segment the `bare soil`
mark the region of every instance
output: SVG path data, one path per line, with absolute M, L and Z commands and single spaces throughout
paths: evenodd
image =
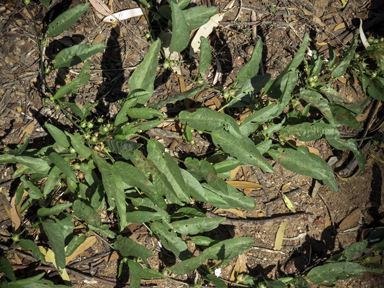
M 246 253 L 246 271 L 253 276 L 261 275 L 274 279 L 290 274 L 304 273 L 323 260 L 361 240 L 366 229 L 383 225 L 384 207 L 383 183 L 384 169 L 382 148 L 372 147 L 368 152 L 377 158 L 368 158 L 366 169 L 349 180 L 337 178 L 340 190 L 336 193 L 321 184 L 316 197 L 312 197 L 315 182 L 312 178 L 295 174 L 274 163 L 275 174 L 267 174 L 258 169 L 247 167 L 240 168 L 234 180 L 243 180 L 262 184 L 266 188 L 244 192 L 255 198 L 259 205 L 255 211 L 243 211 L 247 219 L 255 224 L 249 227 L 224 225 L 206 235 L 218 240 L 244 236 L 255 239 L 254 247 Z M 330 43 L 340 55 L 350 42 L 354 30 L 359 24 L 358 17 L 368 22 L 380 18 L 365 33 L 384 38 L 383 23 L 384 3 L 380 1 L 349 0 L 344 9 L 340 1 L 316 0 L 237 0 L 209 39 L 214 52 L 208 78 L 211 82 L 219 62 L 222 70 L 221 86 L 227 87 L 233 82 L 238 71 L 249 59 L 255 43 L 252 37 L 254 29 L 264 42 L 263 70 L 274 78 L 285 68 L 299 47 L 306 32 L 310 33 L 310 48 L 319 50 L 327 58 L 326 43 Z M 43 125 L 48 119 L 62 129 L 73 132 L 75 128 L 63 114 L 43 102 L 49 95 L 47 87 L 57 89 L 77 77 L 81 65 L 49 74 L 46 84 L 41 82 L 40 53 L 37 41 L 49 19 L 53 19 L 61 12 L 83 2 L 78 0 L 57 3 L 49 10 L 34 1 L 27 7 L 19 1 L 0 0 L 0 149 L 7 145 L 13 148 L 29 135 L 31 147 L 40 147 L 53 143 Z M 90 57 L 92 79 L 74 96 L 67 100 L 83 106 L 87 103 L 99 103 L 93 113 L 112 120 L 120 109 L 118 101 L 127 95 L 129 77 L 148 51 L 151 43 L 143 35 L 150 30 L 145 18 L 137 17 L 113 27 L 100 21 L 91 7 L 74 26 L 50 42 L 45 52 L 46 61 L 52 60 L 61 49 L 77 44 L 106 43 L 107 50 Z M 117 279 L 119 260 L 116 255 L 97 263 L 103 257 L 97 257 L 91 262 L 75 267 L 83 274 L 71 275 L 73 287 L 112 287 L 126 283 L 129 277 L 125 268 L 121 277 Z M 183 141 L 178 129 L 170 127 L 148 131 L 147 136 L 158 139 L 175 155 L 199 155 L 211 148 L 204 138 L 193 146 Z M 160 270 L 175 263 L 176 258 L 160 247 L 156 239 L 152 238 L 143 226 L 131 225 L 125 234 L 150 249 L 155 255 L 148 259 L 152 269 Z M 303 218 L 289 222 L 285 231 L 283 246 L 280 251 L 275 250 L 275 239 L 279 224 L 259 226 L 257 220 L 292 214 L 281 199 L 280 189 L 289 182 L 285 191 L 298 212 L 311 214 L 310 218 Z M 156 89 L 151 103 L 181 92 L 180 77 L 160 67 L 157 72 Z M 0 188 L 9 201 L 20 182 L 11 178 L 17 166 L 0 164 Z M 360 277 L 338 282 L 336 287 L 384 287 L 384 275 L 366 274 Z M 305 144 L 317 150 L 322 158 L 328 161 L 333 155 L 346 160 L 342 167 L 334 167 L 336 173 L 352 160 L 349 151 L 342 152 L 334 150 L 323 140 Z M 358 83 L 348 81 L 334 86 L 348 103 L 360 103 L 365 97 Z M 14 266 L 18 277 L 32 275 L 34 270 L 27 258 L 15 253 L 9 259 Z M 10 218 L 0 208 L 0 223 L 1 249 L 10 244 Z M 71 264 L 110 251 L 109 247 L 98 239 L 94 246 L 77 257 Z M 165 112 L 174 115 L 186 108 L 200 107 L 202 99 L 190 99 L 181 104 L 170 105 Z M 181 70 L 186 79 L 197 74 L 195 59 L 185 57 Z M 182 287 L 183 283 L 166 280 L 151 280 L 141 282 L 148 287 Z M 202 6 L 218 6 L 221 12 L 230 1 L 196 0 L 192 4 Z M 172 275 L 173 279 L 192 284 L 202 278 L 197 271 L 185 276 Z M 339 224 L 356 209 L 362 210 L 345 231 L 340 229 Z M 114 11 L 139 7 L 134 1 L 114 1 Z M 236 258 L 221 270 L 223 279 L 230 280 Z M 52 271 L 47 278 L 61 283 L 58 274 Z M 193 82 L 185 80 L 184 84 L 187 90 L 193 87 Z M 221 215 L 236 219 L 237 215 L 227 212 Z M 198 247 L 189 247 L 195 256 L 199 254 Z M 206 101 L 218 95 L 209 94 L 202 97 Z M 368 117 L 360 121 L 364 128 Z M 379 110 L 377 121 L 383 120 Z M 343 22 L 345 27 L 335 30 Z

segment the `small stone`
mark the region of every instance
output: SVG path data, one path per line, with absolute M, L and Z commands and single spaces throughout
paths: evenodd
M 251 56 L 254 50 L 254 46 L 250 45 L 251 46 L 247 46 L 245 49 L 246 54 L 250 56 Z

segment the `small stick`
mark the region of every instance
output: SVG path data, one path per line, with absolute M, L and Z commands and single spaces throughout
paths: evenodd
M 285 255 L 287 253 L 285 253 L 281 251 L 269 249 L 266 248 L 258 247 L 255 246 L 250 249 L 262 252 L 276 253 Z
M 296 213 L 296 214 L 281 216 L 273 217 L 273 218 L 253 220 L 249 219 L 244 220 L 240 219 L 235 219 L 227 218 L 220 224 L 225 225 L 235 225 L 233 226 L 241 225 L 246 227 L 265 226 L 270 226 L 284 222 L 289 222 L 291 221 L 303 219 L 308 221 L 309 222 L 313 222 L 313 219 L 312 214 L 306 213 Z M 222 217 L 215 214 L 208 212 L 207 211 L 206 216 L 209 218 L 217 218 Z

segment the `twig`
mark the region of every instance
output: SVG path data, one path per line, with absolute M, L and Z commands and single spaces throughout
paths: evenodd
M 283 200 L 282 196 L 277 198 L 267 203 L 265 203 L 266 206 L 270 205 L 275 204 Z M 288 197 L 293 196 L 295 194 L 301 191 L 300 190 L 299 188 L 296 189 L 289 192 L 283 193 Z
M 328 211 L 329 216 L 331 221 L 334 233 L 336 234 L 336 230 L 335 223 L 333 217 L 331 213 L 331 210 L 328 204 L 325 200 L 320 193 L 317 193 L 317 194 L 321 200 L 322 200 L 326 207 Z
M 114 251 L 114 252 L 109 251 L 109 252 L 102 253 L 86 259 L 72 264 L 67 267 L 69 267 L 74 268 L 81 265 L 86 264 L 90 262 L 92 262 L 96 259 L 105 257 L 106 256 L 111 255 L 117 252 Z
M 254 171 L 259 183 L 264 187 L 266 187 L 266 183 L 263 180 L 263 178 L 260 173 L 257 167 L 252 167 Z M 270 201 L 269 189 L 268 188 L 264 188 L 262 189 L 267 199 L 267 203 L 268 202 Z M 267 206 L 267 217 L 270 217 L 271 215 L 271 206 Z
M 260 219 L 256 220 L 250 219 L 237 219 L 227 218 L 220 224 L 225 225 L 232 225 L 236 226 L 241 225 L 246 227 L 265 226 L 270 226 L 284 222 L 292 221 L 301 219 L 306 220 L 309 222 L 313 222 L 313 218 L 312 214 L 308 213 L 296 213 L 296 214 L 280 216 L 275 217 L 266 219 Z M 208 212 L 207 211 L 206 216 L 209 218 L 215 218 L 222 217 L 215 214 Z
M 260 247 L 258 247 L 255 246 L 250 249 L 252 250 L 257 250 L 255 251 L 265 252 L 274 253 L 286 255 L 284 254 L 287 254 L 281 251 L 264 248 Z

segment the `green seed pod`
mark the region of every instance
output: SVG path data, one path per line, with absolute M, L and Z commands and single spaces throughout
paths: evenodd
M 82 122 L 80 125 L 81 128 L 86 128 L 87 127 L 87 123 L 86 122 Z
M 94 124 L 92 122 L 88 122 L 87 125 L 88 128 L 90 129 L 94 127 Z
M 163 65 L 164 70 L 165 69 L 169 69 L 170 67 L 170 62 L 169 61 L 165 61 Z
M 98 140 L 99 139 L 95 136 L 92 136 L 91 141 L 93 142 L 97 142 Z
M 223 96 L 226 100 L 229 96 L 229 92 L 227 91 L 225 91 L 223 95 Z
M 72 146 L 69 150 L 71 154 L 72 154 L 76 153 L 76 151 Z
M 146 39 L 150 39 L 151 38 L 151 34 L 149 32 L 144 35 L 144 36 Z
M 201 78 L 200 78 L 197 80 L 198 84 L 202 85 L 206 82 Z
M 55 110 L 60 110 L 60 105 L 56 104 L 54 107 Z
M 229 91 L 229 95 L 230 97 L 234 97 L 236 94 L 236 90 L 232 89 L 230 90 Z

